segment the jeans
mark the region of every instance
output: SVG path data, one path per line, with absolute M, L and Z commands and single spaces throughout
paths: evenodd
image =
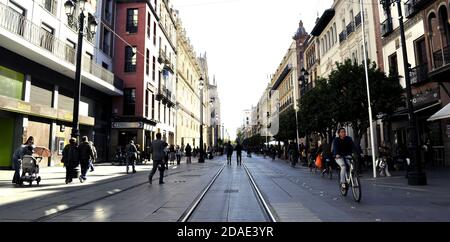
M 14 169 L 15 171 L 12 182 L 15 183 L 19 183 L 20 178 L 22 174 L 20 174 L 21 163 L 19 159 L 14 159 L 13 162 Z
M 232 155 L 227 154 L 227 164 L 230 165 L 231 165 L 231 159 Z
M 242 154 L 237 154 L 237 164 L 240 165 L 242 164 Z
M 181 155 L 176 155 L 177 163 L 178 166 L 181 162 Z
M 151 172 L 149 176 L 149 180 L 152 180 L 153 177 L 156 172 L 157 169 L 159 169 L 160 173 L 159 182 L 162 183 L 163 181 L 165 166 L 164 161 L 153 161 L 153 167 Z
M 191 156 L 189 156 L 191 155 L 187 156 L 187 164 L 191 164 Z
M 340 180 L 341 184 L 344 183 L 346 183 L 347 170 L 347 166 L 351 166 L 350 165 L 347 159 L 345 159 L 342 157 L 335 159 L 337 164 L 340 166 Z
M 127 161 L 127 171 L 130 164 L 131 165 L 134 172 L 135 170 L 135 159 L 133 158 L 128 158 Z
M 90 162 L 88 161 L 82 161 L 80 162 L 81 172 L 81 177 L 84 179 L 86 179 L 86 175 L 88 170 L 90 166 Z

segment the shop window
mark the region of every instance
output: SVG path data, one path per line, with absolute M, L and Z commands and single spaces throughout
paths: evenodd
M 21 100 L 23 95 L 23 90 L 24 74 L 15 71 L 2 66 L 0 66 L 0 94 L 1 96 L 5 96 Z

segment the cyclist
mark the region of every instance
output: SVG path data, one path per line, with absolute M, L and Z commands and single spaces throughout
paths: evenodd
M 322 174 L 329 173 L 331 173 L 331 165 L 332 159 L 331 161 L 332 156 L 331 153 L 331 148 L 329 144 L 326 140 L 324 140 L 319 147 L 318 153 L 323 157 L 324 163 L 324 168 L 322 172 Z
M 359 150 L 356 146 L 351 137 L 347 136 L 346 129 L 344 128 L 340 128 L 338 132 L 339 136 L 334 139 L 333 144 L 333 149 L 332 153 L 335 158 L 336 163 L 339 165 L 341 169 L 340 174 L 340 178 L 341 186 L 345 189 L 347 185 L 346 182 L 347 170 L 347 166 L 349 166 L 347 159 L 345 159 L 346 156 L 350 156 L 352 155 L 354 150 L 359 152 Z

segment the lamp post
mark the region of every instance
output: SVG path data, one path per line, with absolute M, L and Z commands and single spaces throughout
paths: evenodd
M 81 91 L 81 68 L 82 54 L 82 50 L 84 31 L 84 22 L 86 17 L 84 13 L 86 0 L 79 0 L 75 2 L 71 0 L 67 0 L 64 5 L 65 9 L 65 12 L 69 19 L 71 18 L 75 18 L 74 13 L 75 7 L 78 7 L 80 11 L 78 18 L 79 23 L 78 34 L 77 52 L 76 61 L 75 86 L 75 92 L 73 114 L 73 125 L 72 130 L 71 137 L 78 139 L 80 135 L 79 128 L 79 107 Z M 98 25 L 94 17 L 89 16 L 88 21 L 89 30 L 91 34 L 95 34 L 97 26 Z
M 397 4 L 399 20 L 399 25 L 401 41 L 404 69 L 405 75 L 406 90 L 408 111 L 409 121 L 408 134 L 408 138 L 409 142 L 408 146 L 410 157 L 415 165 L 417 171 L 408 173 L 408 185 L 427 185 L 427 180 L 425 172 L 422 171 L 420 156 L 420 148 L 418 144 L 419 138 L 419 133 L 417 129 L 416 122 L 416 117 L 413 108 L 413 101 L 411 88 L 410 71 L 408 60 L 406 44 L 406 40 L 403 20 L 402 9 L 400 0 L 380 0 L 381 4 L 387 9 L 391 7 L 389 6 L 395 2 Z
M 199 81 L 200 99 L 200 152 L 199 163 L 205 163 L 204 157 L 203 136 L 203 98 L 204 80 L 202 76 Z
M 302 73 L 301 80 L 301 88 L 302 86 L 301 93 L 301 97 L 304 94 L 308 84 L 309 84 L 309 74 L 307 70 L 306 71 L 304 67 L 301 70 L 301 75 Z M 305 143 L 306 147 L 309 147 L 309 140 L 307 136 L 308 134 L 306 129 L 305 131 L 305 139 L 306 137 Z M 300 147 L 299 145 L 299 149 L 300 151 Z M 298 126 L 298 121 L 297 124 Z M 296 114 L 297 116 L 297 113 Z

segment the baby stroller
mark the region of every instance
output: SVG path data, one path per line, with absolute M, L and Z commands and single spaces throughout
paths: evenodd
M 24 182 L 28 182 L 30 187 L 32 185 L 33 181 L 36 181 L 38 187 L 41 180 L 41 178 L 39 175 L 39 164 L 43 158 L 41 157 L 35 157 L 28 155 L 24 155 L 21 161 L 21 173 L 20 171 L 21 176 L 19 180 L 19 185 L 22 186 Z

